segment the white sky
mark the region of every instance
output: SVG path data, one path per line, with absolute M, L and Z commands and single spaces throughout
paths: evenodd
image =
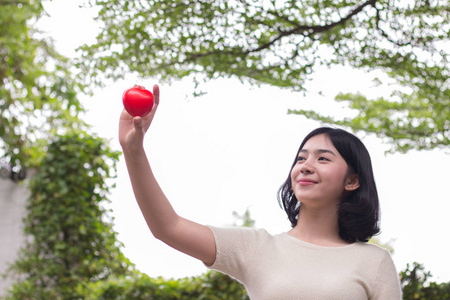
M 266 228 L 269 232 L 276 233 L 289 230 L 289 222 L 277 202 L 275 193 L 287 176 L 298 146 L 305 135 L 320 124 L 300 116 L 286 114 L 288 109 L 315 108 L 326 115 L 342 111 L 340 106 L 332 100 L 338 92 L 360 92 L 372 98 L 387 92 L 388 88 L 376 88 L 372 82 L 373 75 L 339 67 L 318 72 L 309 86 L 311 92 L 307 96 L 268 86 L 254 87 L 229 79 L 218 80 L 204 85 L 207 95 L 197 98 L 191 97 L 194 84 L 189 80 L 181 80 L 171 85 L 161 84 L 161 104 L 145 142 L 145 147 L 158 181 L 179 214 L 194 221 L 217 226 L 227 226 L 234 222 L 232 211 L 243 213 L 248 207 L 258 227 Z M 371 154 L 382 210 L 382 227 L 381 242 L 391 241 L 395 251 L 393 258 L 399 271 L 415 261 L 422 263 L 437 282 L 450 281 L 450 273 L 448 231 L 450 223 L 449 155 L 443 151 L 415 152 L 404 154 L 384 155 L 389 147 L 376 138 L 360 136 Z M 154 238 L 148 230 L 134 199 L 122 155 L 118 165 L 118 176 L 111 197 L 115 228 L 125 246 L 123 252 L 142 271 L 153 277 L 175 278 L 198 275 L 207 270 L 201 263 L 170 248 Z M 98 29 L 92 19 L 92 12 L 78 8 L 80 0 L 72 1 L 44 1 L 49 16 L 41 21 L 41 27 L 55 39 L 57 49 L 66 56 L 74 56 L 76 46 L 92 42 Z M 129 75 L 126 79 L 96 90 L 93 97 L 81 96 L 87 111 L 85 119 L 100 136 L 111 140 L 112 149 L 120 150 L 117 138 L 118 117 L 122 109 L 121 95 L 123 91 L 136 83 L 150 88 L 156 82 L 150 78 L 142 82 Z

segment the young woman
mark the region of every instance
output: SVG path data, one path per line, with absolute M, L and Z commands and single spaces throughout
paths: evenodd
M 120 116 L 119 137 L 135 196 L 147 223 L 154 236 L 174 248 L 202 261 L 206 266 L 230 275 L 244 284 L 251 299 L 384 299 L 401 299 L 401 291 L 398 276 L 389 252 L 379 247 L 365 243 L 370 237 L 379 232 L 379 203 L 369 154 L 359 139 L 343 130 L 328 128 L 320 128 L 310 133 L 301 144 L 287 180 L 279 190 L 279 200 L 284 207 L 292 226 L 289 232 L 273 235 L 262 229 L 234 228 L 217 228 L 202 225 L 183 218 L 176 213 L 155 179 L 143 147 L 144 136 L 152 121 L 159 103 L 159 88 L 156 84 L 153 88 L 155 105 L 151 113 L 144 117 L 132 117 L 124 110 Z

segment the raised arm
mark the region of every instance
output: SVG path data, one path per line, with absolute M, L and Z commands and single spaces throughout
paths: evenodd
M 155 237 L 161 240 L 170 246 L 176 249 L 200 260 L 209 265 L 214 264 L 216 253 L 214 237 L 211 230 L 207 227 L 180 217 L 173 208 L 160 187 L 153 173 L 145 152 L 143 145 L 144 137 L 152 121 L 159 103 L 160 96 L 159 88 L 156 84 L 153 88 L 155 104 L 151 112 L 143 118 L 139 117 L 133 117 L 124 110 L 120 116 L 119 129 L 119 140 L 122 147 L 127 167 L 135 197 L 149 228 Z

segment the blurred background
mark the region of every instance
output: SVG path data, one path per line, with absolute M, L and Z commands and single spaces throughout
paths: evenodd
M 17 115 L 17 125 L 28 129 L 16 132 L 20 142 L 12 145 L 14 135 L 2 129 L 3 172 L 1 198 L 3 227 L 1 248 L 4 265 L 19 256 L 17 249 L 26 242 L 18 233 L 23 226 L 20 215 L 25 216 L 26 189 L 21 185 L 14 187 L 10 177 L 28 168 L 22 158 L 29 157 L 41 162 L 39 155 L 29 156 L 43 138 L 57 136 L 66 127 L 86 129 L 85 134 L 104 138 L 112 151 L 120 151 L 117 136 L 119 114 L 123 109 L 121 98 L 123 91 L 137 83 L 150 89 L 153 84 L 160 84 L 161 104 L 145 142 L 147 154 L 160 184 L 178 213 L 197 222 L 217 226 L 238 226 L 241 220 L 235 216 L 249 214 L 255 226 L 276 233 L 289 230 L 289 223 L 276 198 L 277 189 L 286 178 L 298 147 L 304 136 L 326 121 L 353 131 L 366 145 L 371 155 L 382 208 L 381 234 L 377 238 L 378 243 L 393 249 L 393 259 L 399 272 L 417 262 L 433 275 L 431 280 L 439 284 L 450 281 L 448 258 L 450 247 L 446 238 L 450 222 L 447 213 L 450 209 L 449 192 L 449 98 L 447 52 L 443 51 L 448 43 L 448 11 L 439 18 L 422 8 L 397 5 L 393 10 L 411 10 L 419 17 L 421 12 L 432 21 L 418 25 L 405 17 L 405 26 L 417 26 L 416 32 L 435 29 L 427 49 L 421 45 L 422 36 L 403 38 L 388 21 L 391 11 L 379 3 L 377 9 L 386 13 L 378 43 L 364 24 L 374 13 L 361 5 L 362 17 L 348 7 L 337 7 L 340 17 L 354 13 L 353 22 L 342 23 L 338 31 L 313 38 L 313 31 L 338 16 L 323 14 L 317 21 L 311 16 L 311 35 L 300 43 L 301 35 L 291 37 L 289 41 L 268 46 L 269 52 L 247 57 L 248 74 L 241 70 L 239 54 L 236 65 L 224 67 L 240 43 L 239 38 L 254 29 L 253 34 L 242 38 L 249 43 L 239 48 L 252 47 L 252 39 L 274 39 L 273 28 L 280 28 L 280 21 L 270 17 L 275 11 L 294 14 L 294 8 L 268 1 L 255 9 L 253 19 L 261 22 L 255 29 L 248 24 L 235 32 L 235 45 L 230 41 L 219 20 L 215 31 L 208 27 L 209 11 L 180 3 L 178 8 L 196 17 L 199 24 L 204 24 L 206 33 L 195 41 L 195 27 L 189 28 L 188 41 L 176 40 L 177 34 L 170 28 L 183 27 L 183 12 L 176 23 L 176 4 L 149 2 L 139 9 L 138 1 L 114 6 L 112 1 L 98 1 L 94 7 L 83 1 L 32 1 L 23 5 L 43 6 L 44 15 L 23 22 L 34 25 L 40 32 L 27 32 L 38 38 L 51 38 L 49 54 L 41 53 L 40 63 L 52 71 L 61 72 L 64 68 L 88 82 L 88 89 L 69 82 L 65 84 L 81 91 L 72 95 L 64 89 L 50 102 L 48 112 L 43 96 L 40 104 L 28 105 L 24 99 L 21 106 L 2 108 L 3 127 L 14 128 L 13 116 Z M 139 271 L 153 278 L 177 279 L 204 274 L 207 270 L 202 263 L 169 248 L 151 235 L 134 199 L 123 158 L 118 152 L 116 170 L 106 183 L 115 186 L 101 195 L 109 200 L 99 205 L 107 210 L 122 253 Z M 218 48 L 224 57 L 210 57 L 210 63 L 193 60 L 184 64 L 182 43 L 191 44 L 190 52 L 214 53 Z M 292 45 L 303 45 L 306 69 L 300 68 L 296 56 L 279 70 L 278 59 L 288 59 Z M 27 83 L 4 79 L 4 90 L 15 90 L 10 101 Z M 262 25 L 263 11 L 274 24 L 270 30 Z M 225 14 L 230 8 L 219 0 L 215 11 Z M 308 39 L 330 45 L 329 49 L 309 44 Z M 238 15 L 231 15 L 229 29 L 239 23 Z M 165 57 L 178 62 L 168 67 L 160 60 Z M 59 59 L 52 51 L 69 59 L 60 64 L 51 61 Z M 32 146 L 21 148 L 29 131 Z M 10 200 L 16 188 L 21 190 L 18 200 Z M 49 113 L 55 107 L 69 115 Z M 293 26 L 298 20 L 292 17 L 285 21 Z M 34 109 L 40 111 L 29 118 L 26 114 Z M 438 31 L 433 16 L 443 24 Z M 392 38 L 406 46 L 396 48 Z M 153 41 L 134 45 L 132 40 Z M 23 99 L 36 92 L 31 87 Z M 2 1 L 1 7 L 17 5 Z M 84 45 L 95 45 L 90 48 L 77 49 Z M 40 165 L 29 163 L 29 170 Z M 370 46 L 380 51 L 371 53 Z M 306 57 L 318 56 L 308 62 Z M 145 31 L 155 39 L 145 37 Z M 187 74 L 188 69 L 199 71 Z M 99 14 L 101 21 L 93 20 Z M 55 79 L 52 88 L 59 84 Z

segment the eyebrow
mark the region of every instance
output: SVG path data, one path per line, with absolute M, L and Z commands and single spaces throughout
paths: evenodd
M 333 155 L 336 156 L 336 155 L 333 151 L 326 149 L 320 149 L 313 151 L 318 154 L 328 153 Z M 309 153 L 309 150 L 307 149 L 301 149 L 299 153 Z

